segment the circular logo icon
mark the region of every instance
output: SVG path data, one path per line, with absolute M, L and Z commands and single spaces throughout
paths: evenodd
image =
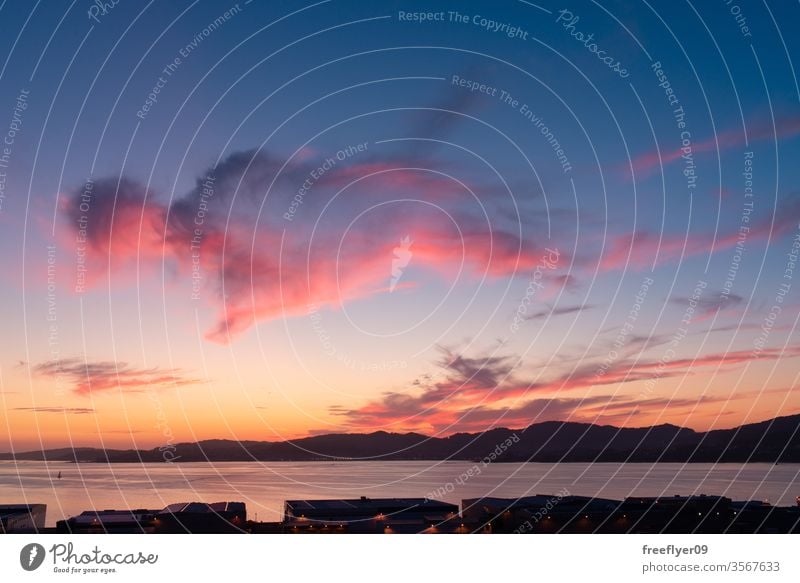
M 30 543 L 23 547 L 20 553 L 20 563 L 23 569 L 27 571 L 33 571 L 40 567 L 45 558 L 46 552 L 43 546 L 37 543 Z

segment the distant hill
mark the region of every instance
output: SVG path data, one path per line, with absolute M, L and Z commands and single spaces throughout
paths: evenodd
M 800 463 L 800 414 L 722 430 L 716 430 L 703 433 L 672 425 L 662 425 L 644 428 L 626 428 L 567 422 L 545 422 L 516 430 L 500 428 L 478 433 L 460 433 L 441 438 L 412 433 L 329 434 L 281 442 L 214 440 L 176 444 L 169 456 L 180 462 L 209 461 L 313 461 L 353 459 L 386 460 L 481 460 L 495 452 L 494 462 L 733 462 Z M 163 462 L 165 457 L 158 448 L 147 450 L 106 450 L 91 448 L 61 448 L 52 450 L 0 454 L 0 459 L 94 462 Z

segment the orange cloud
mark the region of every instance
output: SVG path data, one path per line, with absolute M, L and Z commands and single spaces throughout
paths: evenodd
M 179 369 L 164 369 L 157 367 L 145 369 L 133 367 L 124 362 L 89 362 L 74 358 L 50 361 L 36 365 L 32 369 L 34 373 L 45 377 L 59 378 L 71 383 L 76 394 L 85 395 L 94 392 L 116 390 L 127 392 L 139 392 L 149 389 L 184 386 L 201 383 L 201 380 L 188 377 Z
M 598 413 L 620 420 L 624 416 L 631 418 L 667 408 L 671 410 L 711 402 L 711 398 L 706 396 L 688 400 L 621 396 L 615 394 L 589 395 L 588 390 L 598 387 L 688 375 L 696 368 L 731 366 L 755 360 L 800 357 L 800 345 L 785 349 L 773 348 L 757 353 L 753 351 L 737 351 L 669 361 L 620 361 L 601 373 L 595 364 L 584 365 L 546 381 L 528 381 L 516 372 L 516 358 L 495 356 L 475 358 L 454 355 L 448 350 L 438 364 L 446 374 L 443 380 L 436 382 L 417 382 L 415 393 L 387 392 L 379 399 L 353 409 L 333 406 L 330 413 L 345 418 L 350 426 L 359 430 L 385 428 L 451 433 L 455 431 L 484 430 L 487 425 L 526 426 L 536 421 L 573 419 L 597 421 Z M 584 397 L 562 397 L 565 391 L 587 390 Z M 724 397 L 726 402 L 746 396 Z M 536 393 L 544 396 L 531 398 Z
M 388 291 L 393 251 L 401 239 L 408 237 L 413 241 L 411 268 L 442 276 L 507 277 L 534 266 L 542 253 L 535 245 L 478 213 L 465 212 L 460 204 L 444 213 L 429 205 L 403 207 L 400 212 L 371 213 L 367 211 L 397 198 L 394 187 L 409 196 L 442 201 L 455 192 L 450 180 L 401 167 L 393 172 L 391 163 L 364 162 L 332 167 L 307 188 L 291 220 L 285 220 L 285 209 L 296 200 L 297 184 L 302 184 L 317 166 L 307 161 L 285 164 L 262 153 L 238 152 L 223 161 L 184 196 L 167 206 L 142 186 L 126 178 L 104 179 L 93 183 L 87 205 L 84 188 L 76 190 L 64 205 L 71 231 L 77 230 L 84 215 L 87 252 L 99 273 L 122 268 L 127 263 L 158 265 L 166 262 L 179 277 L 190 276 L 193 261 L 201 266 L 211 292 L 208 296 L 218 310 L 217 320 L 205 337 L 225 344 L 260 321 L 308 313 L 310 308 L 332 307 Z M 343 196 L 335 209 L 325 211 L 331 192 L 319 189 L 343 183 L 374 171 L 385 186 L 362 196 Z M 402 286 L 414 286 L 408 278 Z

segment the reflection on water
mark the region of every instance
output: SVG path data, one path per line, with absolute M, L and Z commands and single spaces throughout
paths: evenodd
M 463 499 L 484 496 L 512 497 L 557 492 L 565 488 L 572 494 L 619 499 L 629 496 L 708 494 L 724 495 L 737 500 L 748 499 L 769 500 L 772 504 L 791 505 L 800 491 L 798 480 L 800 465 L 794 464 L 493 464 L 485 466 L 468 462 L 293 462 L 247 463 L 237 462 L 169 464 L 84 464 L 0 461 L 0 503 L 47 503 L 47 526 L 54 525 L 56 521 L 88 509 L 133 508 L 160 508 L 174 502 L 194 500 L 208 501 L 234 500 L 247 502 L 249 517 L 265 521 L 279 520 L 283 500 L 296 498 L 393 497 L 423 497 L 433 492 L 441 500 L 458 503 Z

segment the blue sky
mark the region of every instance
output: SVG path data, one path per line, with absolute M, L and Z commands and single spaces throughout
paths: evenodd
M 643 3 L 416 2 L 223 3 L 219 2 L 120 3 L 103 12 L 86 3 L 4 2 L 0 8 L 0 122 L 4 134 L 16 122 L 0 210 L 3 262 L 0 352 L 7 442 L 94 443 L 104 432 L 120 443 L 157 443 L 151 395 L 156 394 L 181 437 L 287 437 L 322 431 L 409 430 L 444 433 L 558 418 L 632 425 L 668 422 L 704 429 L 795 413 L 797 290 L 789 265 L 800 216 L 797 187 L 800 120 L 793 4 Z M 610 352 L 647 279 L 653 279 L 624 343 L 603 379 L 591 374 Z M 55 247 L 55 280 L 50 289 L 55 321 L 48 321 L 48 244 Z M 215 182 L 201 226 L 197 224 L 203 181 L 211 174 Z M 87 289 L 75 292 L 79 251 L 86 251 Z M 193 270 L 190 235 L 199 226 L 203 243 Z M 95 187 L 86 213 L 79 206 L 87 178 Z M 78 218 L 87 214 L 87 239 L 80 250 Z M 780 316 L 755 350 L 778 300 Z M 305 181 L 308 186 L 289 221 L 284 217 Z M 694 313 L 684 335 L 680 323 L 691 305 Z M 541 267 L 551 250 L 558 250 L 557 264 Z M 408 21 L 409 14 L 428 14 L 424 22 Z M 13 114 L 22 92 L 26 107 Z

